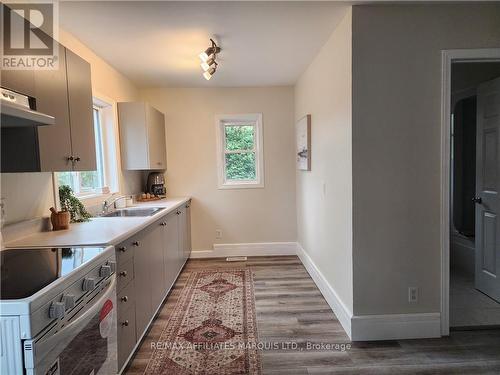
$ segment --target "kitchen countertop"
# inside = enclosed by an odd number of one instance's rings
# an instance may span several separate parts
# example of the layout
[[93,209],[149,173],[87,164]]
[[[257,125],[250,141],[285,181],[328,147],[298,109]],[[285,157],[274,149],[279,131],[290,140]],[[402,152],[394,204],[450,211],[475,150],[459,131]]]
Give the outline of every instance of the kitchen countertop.
[[181,197],[177,198],[170,198],[144,203],[137,203],[132,207],[166,207],[152,216],[142,217],[97,217],[93,218],[88,222],[71,224],[69,229],[57,231],[38,232],[6,243],[5,246],[10,248],[33,247],[61,247],[80,246],[87,245],[91,246],[100,245],[116,245],[131,236],[137,233],[160,218],[176,209],[190,200],[192,198],[186,197]]

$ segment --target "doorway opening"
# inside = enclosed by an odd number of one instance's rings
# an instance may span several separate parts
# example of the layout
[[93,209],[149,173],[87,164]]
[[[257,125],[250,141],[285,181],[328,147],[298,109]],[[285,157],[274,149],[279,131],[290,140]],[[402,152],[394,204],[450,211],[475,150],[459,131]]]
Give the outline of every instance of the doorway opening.
[[[441,332],[443,336],[449,335],[450,328],[469,329],[496,327],[500,326],[495,319],[496,309],[500,304],[500,218],[496,218],[500,211],[499,191],[500,187],[500,73],[500,48],[485,49],[442,50],[441,150]],[[483,305],[479,307],[481,301],[488,305],[489,310]],[[481,313],[472,311],[477,306]]]
[[499,212],[498,190],[500,189],[498,152],[500,148],[500,62],[451,62],[451,103],[450,107],[451,127],[451,136],[450,227],[450,287],[449,324],[451,329],[496,328],[500,327],[500,266],[496,258],[500,258],[499,247],[500,236],[497,216]]

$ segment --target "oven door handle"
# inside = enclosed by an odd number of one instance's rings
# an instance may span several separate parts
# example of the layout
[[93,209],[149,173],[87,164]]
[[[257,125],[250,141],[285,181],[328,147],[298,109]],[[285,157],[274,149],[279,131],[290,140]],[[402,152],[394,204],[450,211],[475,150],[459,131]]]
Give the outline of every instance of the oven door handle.
[[102,294],[97,301],[92,301],[89,309],[85,311],[74,320],[64,327],[58,332],[45,338],[38,340],[30,340],[32,349],[27,351],[25,346],[25,365],[27,369],[36,367],[37,371],[48,369],[59,356],[64,349],[90,321],[99,311],[102,307],[103,303],[110,298],[113,302],[113,308],[116,309],[116,278],[113,276],[112,280],[105,290],[101,291]]

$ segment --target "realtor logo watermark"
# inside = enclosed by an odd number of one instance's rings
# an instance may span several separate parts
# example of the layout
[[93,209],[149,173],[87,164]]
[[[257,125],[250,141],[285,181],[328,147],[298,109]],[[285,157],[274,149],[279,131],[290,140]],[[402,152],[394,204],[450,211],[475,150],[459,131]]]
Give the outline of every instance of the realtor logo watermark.
[[2,32],[2,47],[1,70],[58,70],[58,54],[59,50],[57,42],[58,36],[58,1],[41,0],[33,2],[23,2],[17,1],[2,3],[1,8]]

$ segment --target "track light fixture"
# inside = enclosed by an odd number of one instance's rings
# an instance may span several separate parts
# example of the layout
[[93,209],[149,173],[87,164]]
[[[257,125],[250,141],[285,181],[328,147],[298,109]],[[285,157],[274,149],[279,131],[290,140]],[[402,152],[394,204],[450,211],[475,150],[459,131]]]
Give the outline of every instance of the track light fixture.
[[222,50],[217,45],[213,39],[210,39],[211,44],[212,45],[199,55],[201,62],[201,66],[204,72],[203,75],[206,80],[210,80],[210,79],[215,72],[218,66],[216,60],[217,54]]

